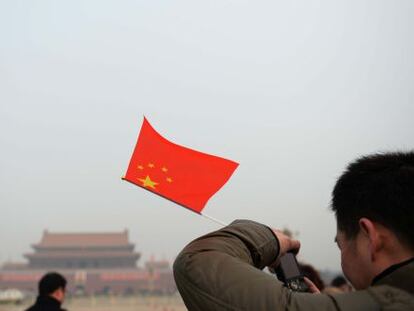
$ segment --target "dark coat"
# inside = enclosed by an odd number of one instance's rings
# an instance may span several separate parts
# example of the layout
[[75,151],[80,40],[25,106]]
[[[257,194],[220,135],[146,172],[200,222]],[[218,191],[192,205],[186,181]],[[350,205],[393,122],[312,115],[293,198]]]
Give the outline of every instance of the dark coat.
[[48,296],[38,296],[36,301],[34,305],[27,309],[26,311],[65,311],[67,310],[61,308],[61,303],[57,300],[52,297]]
[[237,221],[222,229],[199,238],[190,243],[177,257],[174,264],[174,275],[178,289],[188,309],[192,311],[210,310],[219,311],[225,310],[240,311],[270,311],[274,310],[297,311],[341,311],[414,310],[414,261],[408,262],[394,270],[382,278],[372,286],[364,290],[341,294],[330,295],[292,292],[288,289],[272,275],[260,270],[272,263],[279,252],[278,243],[275,236],[269,228],[261,224],[250,221]]

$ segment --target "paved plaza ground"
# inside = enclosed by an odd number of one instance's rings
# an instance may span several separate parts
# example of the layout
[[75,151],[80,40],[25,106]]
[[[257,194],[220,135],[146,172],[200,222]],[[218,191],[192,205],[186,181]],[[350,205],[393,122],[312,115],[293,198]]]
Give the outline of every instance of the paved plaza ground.
[[[145,296],[115,297],[117,296],[109,297],[94,297],[68,298],[63,307],[69,311],[182,311],[187,310],[184,305],[180,296],[178,294],[171,296],[161,296],[151,297]],[[33,301],[29,300],[24,303],[19,305],[0,304],[0,311],[22,311],[33,303]]]

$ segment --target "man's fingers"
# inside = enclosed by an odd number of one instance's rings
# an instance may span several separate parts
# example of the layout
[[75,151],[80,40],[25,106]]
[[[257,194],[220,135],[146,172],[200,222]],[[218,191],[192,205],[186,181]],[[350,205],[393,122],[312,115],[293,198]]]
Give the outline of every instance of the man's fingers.
[[290,240],[290,244],[288,252],[289,251],[290,251],[294,253],[295,254],[297,254],[299,252],[300,246],[300,241],[296,240]]
[[309,292],[316,294],[320,294],[320,291],[312,281],[306,277],[304,277],[304,280],[306,284],[307,284],[309,288]]

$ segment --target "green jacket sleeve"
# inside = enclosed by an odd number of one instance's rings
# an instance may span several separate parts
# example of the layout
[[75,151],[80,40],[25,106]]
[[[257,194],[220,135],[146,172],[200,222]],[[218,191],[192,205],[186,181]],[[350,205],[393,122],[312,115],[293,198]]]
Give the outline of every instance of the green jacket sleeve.
[[[271,264],[277,257],[279,253],[278,241],[272,231],[264,225],[251,221],[239,220],[224,228],[206,235],[195,240],[185,247],[174,262],[174,275],[177,286],[188,309],[192,311],[203,310],[297,310],[317,311],[345,310],[340,308],[333,297],[327,295],[304,293],[295,293],[289,290],[271,274],[263,272],[263,268]],[[370,310],[369,306],[364,303],[354,306],[348,310]]]

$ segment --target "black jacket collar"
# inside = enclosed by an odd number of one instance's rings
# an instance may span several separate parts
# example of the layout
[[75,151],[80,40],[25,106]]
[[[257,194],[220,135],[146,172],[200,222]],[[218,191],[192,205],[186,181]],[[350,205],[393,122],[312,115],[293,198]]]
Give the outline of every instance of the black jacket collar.
[[414,294],[414,258],[405,261],[391,266],[378,275],[374,278],[372,284],[373,286],[378,285],[388,285],[399,288]]
[[36,305],[55,307],[57,308],[55,309],[60,309],[61,303],[61,302],[50,296],[38,296],[36,300]]

